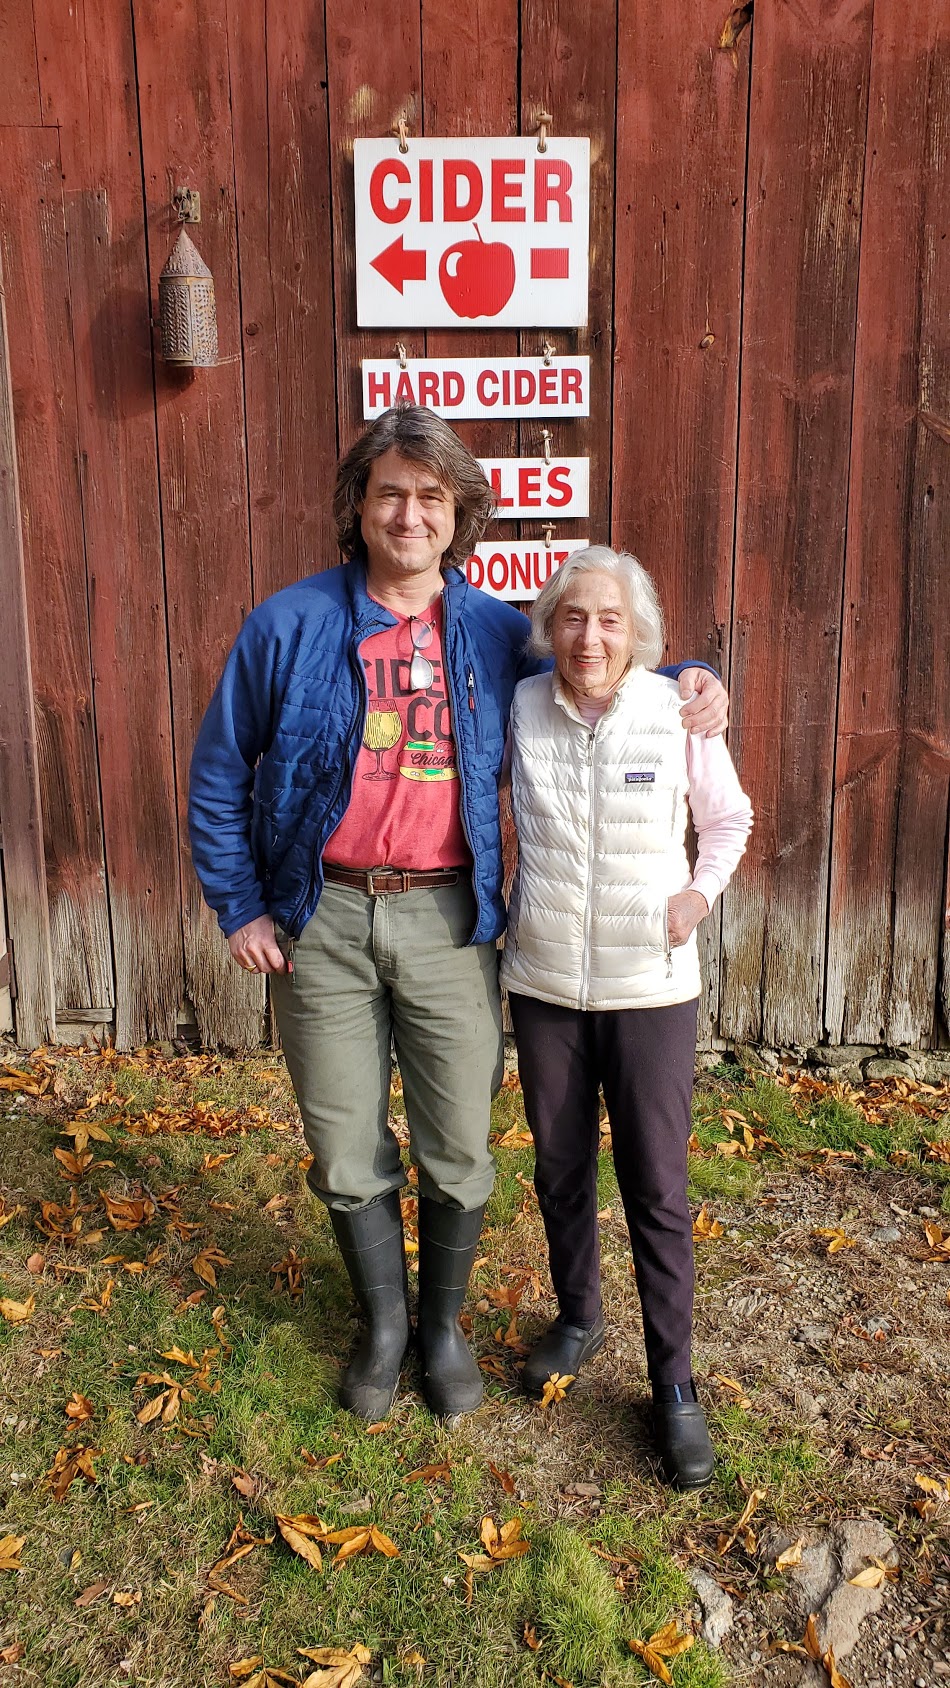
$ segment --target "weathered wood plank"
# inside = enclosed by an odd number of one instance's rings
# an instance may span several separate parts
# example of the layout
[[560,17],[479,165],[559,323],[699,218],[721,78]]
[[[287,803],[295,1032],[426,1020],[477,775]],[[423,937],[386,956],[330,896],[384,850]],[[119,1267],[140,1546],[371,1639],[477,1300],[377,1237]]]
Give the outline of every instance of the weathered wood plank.
[[[656,580],[666,616],[669,660],[700,656],[727,674],[732,583],[750,30],[743,33],[732,53],[718,46],[725,12],[718,0],[694,0],[672,11],[658,30],[655,8],[640,0],[620,0],[617,73],[619,90],[617,152],[612,530],[614,543],[637,554]],[[718,1023],[721,907],[699,928],[705,990],[700,1011],[700,1040],[707,1043]]]
[[[589,136],[591,149],[590,267],[588,323],[586,329],[523,332],[522,351],[536,355],[546,339],[560,352],[591,356],[591,416],[551,422],[552,454],[590,456],[590,516],[583,520],[561,520],[554,525],[557,539],[589,535],[593,542],[609,543],[611,520],[611,472],[614,251],[614,171],[618,62],[617,0],[594,0],[582,9],[566,0],[521,0],[521,127],[524,134],[536,133],[542,111],[552,116],[551,134]],[[522,423],[520,449],[524,455],[543,455],[542,421]]]
[[[518,0],[478,0],[461,12],[451,0],[422,0],[422,46],[423,132],[431,136],[488,135],[516,135],[518,131],[518,59],[515,44],[518,39]],[[518,351],[518,334],[511,331],[483,329],[430,331],[424,337],[425,353],[434,358],[514,356]],[[469,448],[479,456],[516,456],[518,451],[518,424],[512,420],[477,419],[453,424]],[[491,536],[508,536],[518,531],[514,523],[499,521],[491,526]],[[479,99],[474,107],[471,98],[472,66],[478,65]]]
[[[352,145],[355,138],[388,136],[402,118],[410,135],[419,133],[421,118],[421,30],[419,1],[397,0],[386,9],[384,28],[378,7],[369,0],[353,0],[345,7],[327,7],[327,38],[333,214],[334,303],[339,449],[345,451],[362,430],[361,360],[366,357],[391,357],[397,334],[383,330],[357,330],[356,321],[353,158]],[[417,356],[425,349],[420,337],[414,348]]]
[[185,820],[188,768],[197,727],[252,599],[242,381],[226,0],[198,0],[197,4],[171,11],[145,8],[135,14],[135,31],[152,298],[157,299],[159,274],[178,232],[172,202],[176,186],[190,186],[201,193],[202,223],[190,231],[215,280],[220,360],[214,369],[182,371],[157,360],[155,371],[161,496],[182,875],[186,987],[204,1043],[244,1047],[260,1042],[264,985],[233,965],[193,874]]
[[4,877],[10,933],[14,945],[17,983],[16,1032],[19,1043],[32,1048],[55,1037],[55,1005],[31,671],[13,401],[2,259],[0,255],[0,599],[4,606],[4,660],[0,667],[0,820]]
[[41,120],[36,35],[32,0],[4,0],[0,13],[0,123],[14,125],[38,124]]
[[945,306],[950,293],[946,137],[950,123],[950,18],[941,0],[921,0],[912,13],[894,0],[876,0],[861,248],[841,683],[838,719],[826,1021],[831,1042],[927,1044],[933,1032],[950,757],[950,668],[947,645],[946,559],[950,543],[950,483],[946,443],[924,417],[950,419],[950,349]]
[[130,11],[117,0],[92,8],[83,0],[65,8],[50,0],[35,0],[44,121],[60,124],[73,319],[94,694],[116,984],[116,1041],[120,1048],[134,1047],[150,1037],[172,1038],[183,990],[179,873],[155,436],[155,413],[135,78]]
[[325,39],[323,13],[299,0],[268,0],[267,8],[229,2],[228,13],[250,501],[253,589],[256,602],[290,582],[339,561],[329,503],[337,456]]
[[846,511],[862,182],[872,9],[870,0],[834,0],[819,7],[786,5],[757,9],[754,30],[746,237],[732,683],[740,765],[756,809],[756,830],[723,917],[722,1030],[727,1036],[782,1045],[815,1041],[821,1035],[834,729]]
[[56,998],[59,1010],[114,1002],[94,721],[78,452],[75,378],[59,138],[54,129],[34,127],[5,132],[0,150],[0,225],[4,249],[32,668]]

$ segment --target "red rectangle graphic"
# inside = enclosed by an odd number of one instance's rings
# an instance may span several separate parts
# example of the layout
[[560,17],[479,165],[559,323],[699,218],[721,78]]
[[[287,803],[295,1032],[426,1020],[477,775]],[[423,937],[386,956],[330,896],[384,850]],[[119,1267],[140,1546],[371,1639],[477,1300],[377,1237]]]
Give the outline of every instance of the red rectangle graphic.
[[569,278],[569,248],[532,248],[530,271],[531,279],[561,279],[565,280]]

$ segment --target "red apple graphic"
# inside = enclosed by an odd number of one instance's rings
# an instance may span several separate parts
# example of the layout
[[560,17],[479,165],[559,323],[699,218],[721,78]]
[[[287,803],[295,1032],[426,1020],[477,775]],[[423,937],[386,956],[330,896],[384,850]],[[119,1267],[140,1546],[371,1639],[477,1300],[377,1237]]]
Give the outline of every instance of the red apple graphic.
[[440,284],[446,301],[457,316],[467,319],[496,316],[509,301],[514,289],[516,276],[514,252],[506,243],[484,243],[476,223],[477,240],[458,241],[442,255],[439,272]]

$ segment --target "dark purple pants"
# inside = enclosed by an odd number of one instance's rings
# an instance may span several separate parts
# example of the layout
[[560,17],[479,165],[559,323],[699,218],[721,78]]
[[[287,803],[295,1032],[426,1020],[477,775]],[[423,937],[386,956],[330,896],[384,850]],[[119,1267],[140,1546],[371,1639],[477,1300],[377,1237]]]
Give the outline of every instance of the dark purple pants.
[[614,1162],[631,1241],[642,1314],[649,1376],[652,1383],[685,1383],[691,1377],[691,1337],[694,1276],[692,1226],[686,1188],[697,1021],[697,1000],[656,1008],[609,1011],[578,1011],[512,993],[510,999],[527,1120],[536,1144],[535,1186],[548,1240],[552,1280],[561,1311],[567,1321],[590,1325],[600,1312],[600,1246],[597,1213],[598,1090],[602,1085],[611,1127]]

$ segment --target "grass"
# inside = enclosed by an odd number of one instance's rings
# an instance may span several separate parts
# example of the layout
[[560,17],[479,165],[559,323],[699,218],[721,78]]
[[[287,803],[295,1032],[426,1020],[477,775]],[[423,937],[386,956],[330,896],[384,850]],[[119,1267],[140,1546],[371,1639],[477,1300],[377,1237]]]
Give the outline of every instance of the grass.
[[[323,1211],[308,1195],[287,1076],[279,1059],[165,1061],[150,1055],[138,1060],[64,1058],[48,1064],[56,1085],[37,1098],[0,1091],[0,1166],[7,1223],[0,1228],[0,1297],[35,1306],[24,1323],[0,1322],[0,1535],[23,1536],[22,1573],[0,1572],[0,1649],[20,1645],[16,1681],[28,1688],[207,1687],[229,1681],[229,1665],[251,1655],[303,1679],[297,1647],[366,1644],[378,1679],[396,1686],[527,1688],[549,1675],[579,1688],[620,1688],[649,1678],[627,1645],[676,1618],[689,1632],[692,1592],[679,1566],[687,1539],[710,1541],[756,1486],[768,1486],[770,1515],[790,1518],[828,1477],[824,1455],[799,1426],[721,1402],[709,1414],[720,1456],[715,1481],[702,1495],[671,1496],[619,1429],[627,1409],[580,1387],[562,1410],[543,1416],[518,1395],[511,1351],[493,1337],[509,1314],[471,1312],[476,1351],[502,1363],[481,1412],[453,1429],[433,1422],[414,1391],[414,1369],[386,1427],[376,1433],[336,1409],[335,1381],[356,1332],[350,1296]],[[884,1167],[895,1150],[920,1160],[934,1133],[909,1112],[872,1129],[846,1101],[823,1099],[806,1107],[769,1080],[744,1088],[715,1077],[698,1092],[690,1193],[723,1214],[756,1201],[771,1156],[843,1148]],[[529,1147],[502,1148],[471,1304],[519,1274],[545,1274]],[[318,1573],[291,1552],[275,1527],[276,1514],[316,1514],[332,1529],[374,1523],[398,1544],[399,1558],[364,1554]],[[532,1547],[524,1557],[469,1576],[459,1554],[478,1552],[481,1517],[519,1518]],[[91,1117],[109,1136],[88,1145],[99,1162],[73,1184],[53,1153],[71,1145],[61,1130],[94,1095]],[[724,1664],[700,1643],[671,1662],[675,1688],[721,1688]],[[79,1243],[64,1244],[37,1229],[42,1202],[64,1203],[75,1188],[84,1211]],[[731,1107],[778,1144],[748,1160],[716,1152],[730,1137],[721,1109]],[[60,1449],[93,1448],[94,1485],[77,1479],[58,1503],[46,1478]],[[602,1156],[598,1196],[610,1220],[611,1284],[623,1289],[628,1269],[618,1254],[619,1200],[611,1162]],[[140,1423],[137,1414],[167,1384],[138,1381],[165,1372],[194,1395],[170,1422]],[[133,1231],[112,1231],[99,1193],[156,1202],[154,1214]],[[564,1513],[563,1484],[590,1464],[604,1470],[600,1503]],[[238,1526],[257,1543],[221,1575],[234,1591],[209,1600],[208,1573]],[[509,1087],[495,1104],[493,1134],[524,1130],[520,1094]],[[293,1249],[304,1264],[303,1294],[292,1298],[273,1268]],[[212,1286],[195,1273],[196,1255],[214,1243],[226,1258]],[[197,1366],[164,1357],[176,1349],[208,1360],[209,1392],[193,1387]],[[546,1294],[520,1308],[531,1332],[553,1312]],[[76,1393],[92,1401],[94,1417],[74,1424],[63,1409]],[[508,1494],[491,1466],[511,1469],[517,1492]],[[411,1472],[446,1465],[449,1473],[409,1482]],[[526,1625],[542,1644],[537,1654],[524,1643]]]

